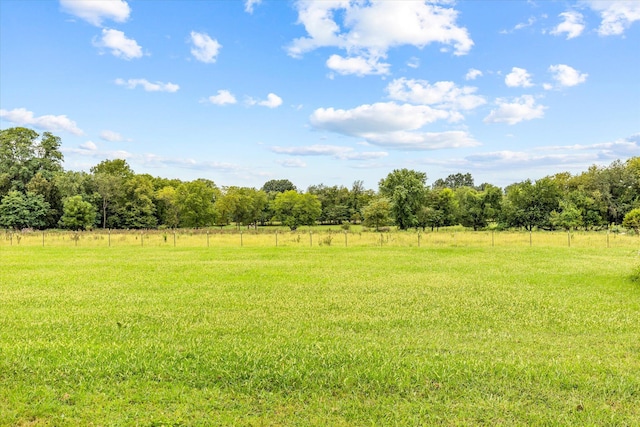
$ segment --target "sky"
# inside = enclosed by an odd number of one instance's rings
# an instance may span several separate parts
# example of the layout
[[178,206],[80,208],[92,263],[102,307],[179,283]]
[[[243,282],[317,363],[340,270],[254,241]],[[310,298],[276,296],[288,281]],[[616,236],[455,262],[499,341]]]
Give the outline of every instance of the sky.
[[23,126],[61,136],[65,170],[86,170],[106,159],[124,158],[136,173],[186,180],[209,178],[219,186],[261,187],[269,179],[290,179],[300,190],[317,184],[351,186],[356,179],[372,190],[394,169],[407,168],[427,173],[428,185],[453,173],[471,173],[477,184],[485,182],[500,186],[566,171],[577,174],[591,167],[640,155],[640,1],[552,0],[457,1],[451,0],[179,0],[1,0],[0,5],[0,129]]

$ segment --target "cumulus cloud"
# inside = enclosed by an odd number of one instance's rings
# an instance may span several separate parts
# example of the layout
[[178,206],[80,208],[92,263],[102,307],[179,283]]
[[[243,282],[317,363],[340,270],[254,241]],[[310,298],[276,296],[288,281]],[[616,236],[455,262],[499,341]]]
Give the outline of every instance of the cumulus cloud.
[[602,36],[620,35],[635,22],[640,20],[640,2],[636,1],[622,0],[584,0],[585,3],[593,10],[601,14],[601,23],[598,29],[598,34]]
[[574,11],[568,11],[560,14],[559,16],[565,20],[556,26],[551,32],[551,34],[556,35],[561,35],[566,33],[566,38],[571,39],[580,36],[584,30],[585,26],[583,16],[581,13]]
[[484,76],[481,70],[471,68],[471,70],[470,68],[465,76],[465,80],[474,80],[478,77]]
[[392,81],[386,88],[390,98],[399,101],[407,102],[415,104],[434,105],[440,108],[456,110],[472,110],[486,103],[486,100],[481,96],[475,95],[477,88],[468,86],[460,87],[449,81],[442,81],[431,84],[427,81],[401,78]]
[[269,93],[266,100],[256,100],[252,98],[248,98],[246,102],[248,106],[249,105],[255,105],[262,106],[273,109],[278,107],[282,105],[283,101],[279,96],[273,93]]
[[328,68],[342,75],[347,75],[351,74],[359,76],[370,75],[383,75],[389,73],[390,64],[378,62],[382,58],[372,57],[351,57],[345,58],[339,55],[334,54],[325,62]]
[[465,132],[457,131],[436,133],[420,132],[421,127],[439,120],[456,120],[460,117],[459,113],[432,108],[427,105],[398,104],[394,102],[366,104],[349,110],[329,108],[321,108],[314,111],[310,118],[311,125],[317,129],[325,130],[349,136],[362,138],[371,144],[399,149],[418,150],[424,150],[475,146],[480,144]]
[[[438,5],[433,2],[411,1],[386,1],[364,2],[357,0],[338,0],[334,1],[297,1],[296,6],[298,13],[298,23],[304,25],[308,36],[295,39],[288,47],[289,56],[299,57],[308,52],[321,47],[333,47],[345,50],[348,54],[347,58],[336,56],[326,64],[332,65],[343,74],[351,72],[356,75],[379,74],[386,69],[378,60],[386,58],[387,51],[391,48],[404,45],[411,45],[421,48],[432,43],[439,43],[449,46],[453,46],[455,55],[466,55],[474,44],[465,28],[458,26],[456,22],[458,13],[455,9]],[[343,18],[339,23],[338,16]]]
[[121,134],[110,130],[105,130],[100,133],[100,138],[106,141],[113,142],[121,142],[125,140]]
[[129,6],[125,0],[103,0],[99,1],[93,0],[60,0],[60,4],[63,10],[68,13],[84,20],[95,26],[101,26],[103,21],[107,19],[117,22],[125,22],[129,17],[131,11]]
[[109,49],[114,56],[128,60],[142,57],[143,55],[142,49],[134,39],[130,39],[125,36],[124,32],[112,29],[106,29],[102,29],[102,37],[98,40],[94,39],[93,43],[96,47]]
[[245,11],[248,13],[253,13],[254,9],[255,6],[261,4],[262,0],[245,0]]
[[191,49],[191,54],[199,61],[206,63],[215,63],[219,52],[222,46],[217,40],[213,39],[205,33],[200,33],[193,31],[190,34],[190,40],[193,45]]
[[[566,87],[576,86],[577,85],[585,82],[589,74],[581,73],[577,70],[567,65],[561,64],[556,65],[549,66],[549,72],[553,73],[553,78],[559,86]],[[545,85],[545,89],[549,89],[549,85]]]
[[356,152],[353,148],[333,145],[323,145],[320,144],[316,145],[299,147],[283,147],[277,146],[271,147],[271,151],[278,154],[283,154],[299,156],[327,156],[341,160],[369,160],[382,158],[389,154],[385,152]]
[[17,108],[12,110],[0,109],[0,118],[19,126],[29,126],[46,131],[55,132],[65,131],[75,135],[83,135],[84,133],[77,125],[75,121],[71,120],[65,115],[60,115],[56,116],[52,115],[34,116],[34,113],[24,108]]
[[85,150],[92,151],[96,151],[98,148],[96,144],[92,141],[88,141],[84,143],[79,145],[79,148]]
[[489,115],[484,120],[485,123],[506,123],[510,125],[516,124],[522,121],[526,121],[543,117],[546,107],[542,105],[537,105],[533,96],[529,95],[525,95],[516,98],[511,102],[503,98],[497,98],[496,103],[498,108],[491,111]]
[[208,98],[209,102],[216,105],[221,105],[236,104],[237,102],[235,97],[230,91],[226,90],[218,90],[217,95],[213,95]]
[[507,74],[505,78],[505,84],[509,87],[529,87],[533,86],[531,80],[531,76],[526,69],[519,68],[517,67],[513,67],[511,73]]
[[131,79],[125,80],[120,78],[115,80],[115,83],[118,85],[123,86],[129,89],[134,89],[138,86],[142,86],[145,91],[150,92],[177,92],[179,89],[179,85],[171,83],[167,83],[159,82],[152,83],[145,79]]

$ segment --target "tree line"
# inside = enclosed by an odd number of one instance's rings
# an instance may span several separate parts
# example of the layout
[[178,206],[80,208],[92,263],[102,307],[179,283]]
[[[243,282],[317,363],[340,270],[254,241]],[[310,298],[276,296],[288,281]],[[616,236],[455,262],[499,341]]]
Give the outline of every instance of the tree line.
[[288,179],[268,180],[260,189],[234,186],[222,187],[207,179],[185,181],[135,173],[124,159],[105,160],[92,167],[89,173],[63,170],[60,138],[48,132],[40,135],[32,129],[17,127],[0,131],[0,227],[15,229],[35,229],[62,228],[76,230],[91,228],[138,229],[187,227],[194,228],[229,225],[246,226],[281,224],[293,229],[320,223],[342,225],[361,223],[374,229],[394,225],[401,229],[417,228],[432,229],[459,224],[477,230],[489,227],[535,229],[597,229],[619,224],[638,231],[640,227],[640,157],[633,157],[623,162],[618,160],[605,167],[594,166],[576,175],[566,172],[512,184],[503,189],[488,183],[476,185],[471,174],[456,173],[427,186],[427,175],[423,172],[407,169],[395,169],[379,182],[377,191],[364,189],[362,181],[355,181],[350,187],[314,185],[302,192]]

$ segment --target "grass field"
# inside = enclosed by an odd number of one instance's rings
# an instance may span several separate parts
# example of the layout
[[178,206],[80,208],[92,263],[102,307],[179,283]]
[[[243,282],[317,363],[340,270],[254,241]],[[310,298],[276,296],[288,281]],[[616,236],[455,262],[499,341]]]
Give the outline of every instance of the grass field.
[[638,247],[529,247],[527,234],[523,245],[501,246],[337,246],[175,247],[123,245],[118,247],[17,245],[0,247],[0,426],[133,425],[145,426],[240,425],[344,426],[359,425],[597,425],[626,426],[640,425],[640,285],[629,278],[640,263]]

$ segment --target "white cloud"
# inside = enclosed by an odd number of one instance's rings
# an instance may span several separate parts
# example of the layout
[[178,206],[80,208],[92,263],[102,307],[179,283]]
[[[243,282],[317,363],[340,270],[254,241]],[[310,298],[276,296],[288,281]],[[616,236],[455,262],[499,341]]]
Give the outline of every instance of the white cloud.
[[97,47],[110,49],[114,56],[128,60],[142,57],[143,55],[142,49],[134,39],[127,38],[123,32],[117,30],[104,28],[106,29],[102,29],[102,37],[99,41],[94,39],[93,44]]
[[513,67],[511,73],[507,74],[505,78],[505,84],[509,87],[529,87],[533,86],[531,80],[531,76],[526,69],[519,68],[517,67]]
[[358,106],[350,110],[327,108],[321,108],[314,111],[310,118],[310,122],[313,127],[349,136],[362,138],[371,144],[399,149],[416,150],[424,150],[474,146],[480,144],[465,132],[457,131],[436,133],[420,132],[419,129],[438,120],[459,120],[459,113],[432,108],[426,105],[397,104],[392,102]]
[[282,105],[283,101],[280,97],[273,93],[269,93],[266,100],[256,100],[252,98],[248,98],[246,102],[249,105],[254,105],[263,106],[269,108],[276,108]]
[[473,138],[468,132],[464,131],[426,132],[418,132],[396,131],[398,132],[381,133],[377,134],[373,133],[363,135],[371,143],[380,146],[401,150],[433,150],[459,148],[475,147],[481,145],[478,141]]
[[[469,52],[473,44],[466,28],[457,26],[456,21],[458,13],[455,9],[441,6],[433,2],[411,1],[379,1],[365,2],[358,0],[297,1],[296,6],[298,13],[298,22],[304,26],[308,36],[295,39],[288,47],[288,53],[294,57],[300,57],[305,53],[321,47],[333,47],[346,50],[349,58],[335,58],[329,63],[344,71],[355,68],[362,76],[367,69],[364,65],[369,64],[368,70],[376,74],[380,74],[381,69],[370,64],[378,64],[378,59],[386,57],[387,51],[391,48],[404,45],[411,45],[421,48],[432,43],[439,43],[449,46],[453,46],[455,55],[463,55]],[[343,63],[352,58],[363,58],[364,61],[355,62]],[[338,22],[335,16],[343,16],[342,22]]]
[[334,54],[325,62],[328,68],[342,75],[346,75],[353,74],[358,76],[371,75],[384,75],[389,73],[390,64],[386,63],[381,63],[378,61],[382,58],[372,57],[351,57],[345,58],[339,55]]
[[554,28],[551,32],[551,34],[556,35],[561,35],[565,32],[567,35],[567,39],[571,39],[577,37],[582,34],[582,33],[585,28],[583,17],[581,13],[574,11],[566,11],[558,15],[564,19],[564,21]]
[[88,141],[84,143],[79,145],[79,148],[82,149],[89,151],[96,151],[98,148],[96,144],[92,141]]
[[419,68],[420,64],[420,59],[416,57],[411,57],[407,62],[407,66],[411,68],[415,69]]
[[390,98],[396,100],[416,104],[435,105],[441,108],[457,110],[470,110],[479,107],[487,102],[482,96],[475,95],[477,88],[468,86],[458,87],[453,82],[447,81],[436,82],[432,86],[428,81],[402,78],[392,81],[386,88]]
[[248,13],[253,13],[254,9],[255,6],[261,4],[262,0],[245,0],[245,11]]
[[116,132],[109,130],[105,130],[100,133],[100,138],[107,141],[112,142],[121,142],[125,140],[122,136],[122,135]]
[[152,83],[145,79],[132,79],[124,80],[119,78],[114,81],[118,85],[127,87],[129,89],[133,89],[138,86],[142,86],[145,91],[152,92],[177,92],[179,89],[179,85],[171,83],[166,83],[158,82]]
[[34,113],[23,108],[19,108],[11,110],[0,109],[0,118],[20,126],[31,126],[38,129],[53,132],[65,131],[77,135],[83,135],[84,133],[77,125],[74,121],[70,120],[66,115],[60,115],[56,116],[52,115],[47,115],[36,117],[34,117]]
[[290,159],[286,159],[280,160],[275,161],[282,166],[284,167],[291,168],[304,168],[307,166],[305,162],[300,159],[294,158]]
[[230,91],[226,90],[218,90],[217,95],[213,95],[208,98],[208,101],[215,105],[219,105],[236,104],[237,101],[234,95]]
[[484,76],[481,70],[471,68],[471,70],[470,68],[465,76],[465,80],[474,80],[478,77]]
[[197,60],[206,63],[215,63],[218,53],[222,46],[217,40],[213,39],[205,33],[200,33],[193,31],[190,34],[192,44],[191,53]]
[[616,35],[620,35],[635,22],[640,20],[640,1],[618,0],[583,0],[593,10],[600,13],[602,20],[598,30],[599,35],[603,36]]
[[311,124],[317,128],[353,136],[360,136],[371,133],[391,132],[405,130],[415,130],[435,121],[449,119],[452,115],[447,111],[435,109],[425,105],[396,104],[395,102],[388,102],[362,105],[350,110],[327,108],[320,108],[315,110],[310,117]]
[[125,22],[129,17],[131,9],[125,0],[103,0],[99,1],[93,0],[59,0],[63,10],[68,13],[80,18],[96,26],[101,26],[103,20],[108,19],[117,22]]
[[557,82],[560,86],[569,87],[578,85],[585,82],[589,74],[581,73],[573,68],[567,65],[561,64],[556,65],[549,66],[549,72],[553,73],[553,77]]
[[529,95],[524,95],[514,99],[512,103],[503,98],[498,98],[496,101],[498,108],[491,111],[489,115],[484,119],[484,123],[506,123],[510,125],[516,124],[522,121],[540,118],[544,117],[544,111],[547,107],[541,105],[537,105],[533,96]]
[[283,147],[277,146],[271,147],[271,151],[278,154],[283,154],[301,156],[327,156],[342,160],[369,160],[382,158],[389,154],[385,152],[356,152],[353,148],[333,145],[310,145],[312,146],[294,147]]

